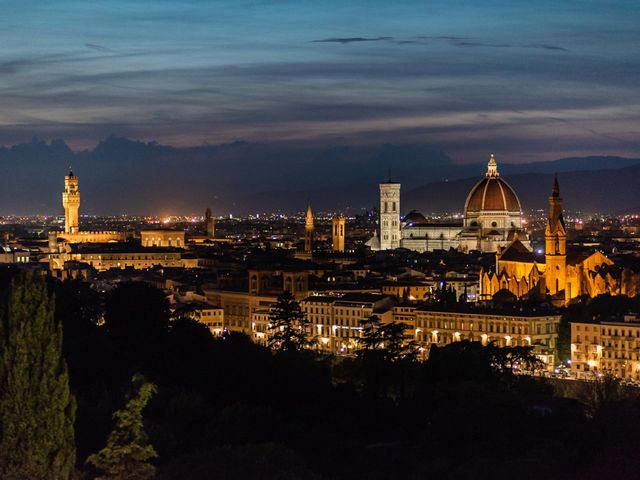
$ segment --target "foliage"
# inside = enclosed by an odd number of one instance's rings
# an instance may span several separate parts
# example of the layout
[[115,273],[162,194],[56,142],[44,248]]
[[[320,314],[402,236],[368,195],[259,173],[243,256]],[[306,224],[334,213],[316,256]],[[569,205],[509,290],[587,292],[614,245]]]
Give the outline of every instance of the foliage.
[[309,344],[309,322],[305,314],[298,303],[290,292],[286,291],[279,296],[276,303],[272,308],[270,312],[269,341],[269,347],[278,352],[286,352],[288,353],[299,352]]
[[75,460],[74,432],[73,427],[76,405],[70,390],[66,363],[62,357],[62,330],[60,324],[54,320],[54,302],[49,294],[43,277],[32,272],[21,272],[11,280],[6,296],[2,299],[0,323],[0,477],[4,479],[64,479],[70,477]]
[[144,428],[142,412],[153,395],[157,390],[155,385],[147,382],[140,376],[136,376],[132,380],[137,391],[124,408],[114,413],[116,424],[107,441],[106,447],[96,454],[89,456],[87,462],[104,473],[98,478],[106,480],[144,480],[152,478],[155,473],[155,467],[149,462],[158,456],[149,441]]
[[360,341],[361,346],[356,353],[361,358],[377,356],[386,361],[393,362],[404,360],[412,361],[416,359],[418,351],[416,342],[407,338],[405,332],[408,327],[406,324],[397,322],[382,323],[377,315],[374,315],[362,321],[362,337]]
[[118,335],[123,332],[129,332],[125,335],[137,334],[145,339],[151,336],[160,336],[168,330],[170,313],[168,303],[162,291],[144,282],[123,282],[114,289],[109,296],[106,303],[105,320],[107,330],[112,334]]

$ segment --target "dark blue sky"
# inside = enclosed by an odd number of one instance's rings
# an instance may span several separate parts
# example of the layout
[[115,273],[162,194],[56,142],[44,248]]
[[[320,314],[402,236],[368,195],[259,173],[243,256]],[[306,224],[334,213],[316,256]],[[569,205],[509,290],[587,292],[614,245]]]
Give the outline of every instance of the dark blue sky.
[[176,145],[205,145],[240,140],[313,142],[331,144],[382,142],[429,144],[446,151],[456,162],[484,160],[488,151],[495,151],[503,161],[520,162],[587,154],[638,155],[640,122],[640,4],[637,0],[595,1],[410,1],[241,1],[113,0],[98,2],[59,0],[4,0],[0,20],[0,145],[21,142],[37,135],[43,138],[63,137],[75,148],[90,147],[110,133]]

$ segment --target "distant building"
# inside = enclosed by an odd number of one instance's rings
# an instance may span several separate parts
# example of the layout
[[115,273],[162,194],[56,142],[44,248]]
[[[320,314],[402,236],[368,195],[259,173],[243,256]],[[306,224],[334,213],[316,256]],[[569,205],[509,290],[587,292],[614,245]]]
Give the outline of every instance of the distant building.
[[205,214],[205,223],[206,237],[209,239],[214,239],[215,237],[215,224],[211,209],[207,207]]
[[62,194],[62,202],[65,213],[65,229],[63,233],[50,232],[50,248],[55,251],[57,248],[57,239],[59,238],[68,243],[93,243],[116,242],[124,240],[124,233],[115,231],[81,231],[79,225],[79,210],[80,202],[79,179],[71,170],[64,180],[64,190]]
[[148,230],[141,230],[140,234],[141,236],[141,243],[143,247],[170,247],[183,248],[185,244],[185,234],[184,230],[164,229],[152,229]]
[[304,247],[304,253],[310,255],[312,254],[313,250],[314,220],[310,205],[308,207],[305,218],[305,224]]
[[222,335],[229,330],[228,329],[225,324],[224,313],[224,309],[220,307],[214,306],[201,302],[191,302],[187,304],[174,306],[174,310],[184,309],[184,315],[208,327],[212,334],[218,336]]
[[333,217],[332,222],[332,250],[335,252],[345,252],[345,238],[346,233],[345,231],[346,221],[345,216],[339,215]]
[[640,381],[640,319],[637,315],[631,314],[619,319],[598,321],[576,322],[571,322],[571,371],[579,378],[591,379],[603,374],[610,374],[619,378]]
[[380,216],[379,225],[380,235],[378,239],[378,250],[386,250],[400,248],[401,233],[400,212],[400,184],[390,180],[380,184]]
[[319,348],[338,354],[353,354],[358,347],[362,334],[362,321],[374,315],[378,316],[382,322],[387,323],[393,321],[392,310],[396,302],[393,296],[371,293],[349,293],[339,296],[310,296],[301,301],[300,305],[310,323],[310,334],[319,338]]
[[79,230],[79,217],[80,195],[78,185],[78,177],[74,175],[71,170],[68,175],[64,177],[64,190],[62,194],[62,201],[65,213],[65,234],[76,234]]
[[135,269],[142,269],[151,268],[155,266],[193,268],[197,266],[197,260],[183,258],[182,249],[162,247],[143,247],[137,244],[121,242],[117,243],[88,243],[68,244],[59,252],[50,254],[51,269],[63,269],[66,262],[73,261],[87,264],[99,271],[130,268]]
[[522,298],[551,295],[558,305],[563,305],[575,298],[585,295],[592,297],[607,293],[615,295],[622,294],[633,296],[637,294],[640,283],[640,274],[634,272],[630,269],[615,268],[614,262],[599,251],[580,249],[567,252],[567,235],[563,216],[559,185],[556,177],[553,185],[549,203],[548,217],[545,232],[545,257],[538,257],[525,246],[517,236],[506,248],[498,251],[496,258],[496,270],[481,273],[481,298],[489,299],[500,290],[507,290],[518,298]]
[[400,222],[400,184],[391,182],[380,184],[380,237],[374,236],[367,244],[374,250],[394,249],[400,247],[420,252],[455,249],[466,251],[476,250],[484,252],[495,252],[498,248],[506,245],[517,237],[528,247],[528,239],[522,229],[522,210],[517,196],[513,190],[499,175],[495,158],[492,154],[488,162],[486,175],[472,188],[464,204],[464,220],[460,222],[450,222],[446,223],[430,222],[417,210],[410,211]]

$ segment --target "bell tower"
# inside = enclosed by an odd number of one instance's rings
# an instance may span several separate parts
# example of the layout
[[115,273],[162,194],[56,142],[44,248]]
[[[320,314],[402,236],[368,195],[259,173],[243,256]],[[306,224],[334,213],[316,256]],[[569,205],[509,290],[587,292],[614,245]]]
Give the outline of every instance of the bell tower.
[[557,175],[554,179],[551,196],[549,198],[549,207],[547,223],[545,231],[545,282],[548,290],[551,295],[555,295],[565,290],[566,284],[566,230],[562,214],[562,201],[558,184]]
[[65,212],[65,233],[79,233],[79,217],[80,195],[78,188],[78,178],[71,170],[64,180],[65,187],[62,196],[62,202]]
[[341,215],[333,216],[332,223],[332,248],[334,252],[344,252],[345,248],[345,226],[346,222],[345,217]]
[[310,254],[312,253],[313,245],[314,221],[313,216],[310,205],[309,205],[306,213],[305,222],[304,252],[305,253]]
[[210,208],[207,208],[205,214],[205,223],[206,235],[207,239],[211,239],[215,238],[215,228],[214,219],[212,215],[212,212]]
[[380,184],[380,249],[383,250],[399,248],[401,235],[400,226],[400,184],[390,181]]

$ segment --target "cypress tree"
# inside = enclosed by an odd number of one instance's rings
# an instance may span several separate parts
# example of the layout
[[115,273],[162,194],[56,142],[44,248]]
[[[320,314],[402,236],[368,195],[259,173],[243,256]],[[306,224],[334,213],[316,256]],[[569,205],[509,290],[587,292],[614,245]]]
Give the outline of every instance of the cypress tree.
[[86,461],[104,473],[98,477],[99,480],[146,480],[152,478],[155,474],[155,467],[149,462],[158,456],[150,442],[144,429],[142,412],[150,399],[156,391],[156,385],[144,381],[143,377],[138,375],[133,378],[133,383],[137,390],[125,407],[114,414],[116,424],[108,439],[106,447],[96,454],[90,456]]
[[54,320],[54,302],[48,292],[43,276],[31,272],[20,272],[13,277],[0,304],[0,478],[13,480],[34,479],[69,479],[75,464],[74,425],[76,404],[70,392],[67,367],[62,355],[62,326]]

